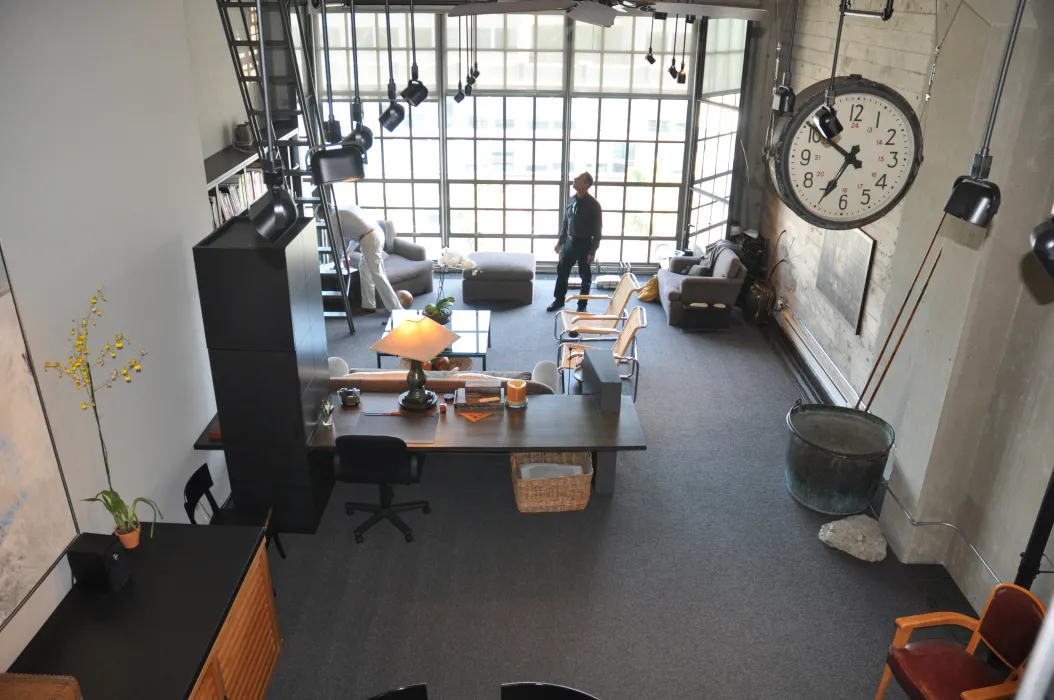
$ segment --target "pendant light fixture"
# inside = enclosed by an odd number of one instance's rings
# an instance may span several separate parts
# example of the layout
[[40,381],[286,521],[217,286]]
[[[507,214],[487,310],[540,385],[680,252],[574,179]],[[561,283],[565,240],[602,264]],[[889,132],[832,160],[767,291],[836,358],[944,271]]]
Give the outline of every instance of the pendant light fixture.
[[326,6],[326,2],[321,2],[320,14],[323,39],[324,63],[329,118],[322,122],[323,139],[326,143],[335,144],[339,143],[342,138],[340,122],[334,119],[331,69]]
[[471,96],[473,87],[475,80],[473,73],[472,67],[470,63],[472,54],[472,43],[471,19],[466,17],[466,64],[467,68],[465,82],[465,92],[466,96]]
[[297,212],[291,196],[284,186],[281,161],[275,147],[275,138],[270,103],[263,16],[262,0],[256,0],[256,11],[258,42],[260,79],[267,141],[267,154],[261,153],[260,159],[265,184],[269,191],[249,208],[248,217],[260,235],[272,243],[282,236],[297,219]]
[[652,49],[654,33],[654,27],[656,16],[656,14],[653,10],[652,14],[649,38],[649,45],[645,60],[650,64],[654,64],[656,61]]
[[354,92],[351,108],[351,117],[353,124],[352,132],[342,140],[345,145],[357,145],[362,152],[363,163],[368,163],[367,151],[372,147],[374,138],[372,130],[363,124],[364,110],[360,95],[357,55],[357,38],[356,15],[354,0],[350,0],[349,6],[350,14],[350,29],[351,33]]
[[388,94],[389,104],[381,115],[379,120],[382,127],[392,133],[405,118],[405,108],[396,102],[396,86],[394,78],[393,55],[391,37],[390,4],[389,0],[385,0],[385,14],[387,37],[387,49],[389,68]]
[[[1001,199],[999,187],[987,179],[991,169],[992,157],[989,150],[994,130],[995,122],[1024,11],[1026,0],[1019,0],[1012,27],[985,134],[979,151],[975,154],[970,174],[961,176],[955,181],[951,195],[944,208],[946,213],[980,227],[986,227],[991,219],[998,211]],[[1033,240],[1033,249],[1042,261],[1045,251],[1037,248]]]
[[402,91],[401,95],[413,108],[424,102],[427,98],[429,93],[428,88],[419,80],[419,71],[416,56],[416,33],[413,0],[410,0],[410,23],[412,58],[411,77],[406,88]]
[[465,98],[466,95],[463,88],[462,82],[460,78],[462,67],[461,59],[462,49],[462,39],[461,30],[462,22],[461,17],[457,17],[458,27],[458,76],[459,74],[458,90],[454,97],[454,101],[458,103],[462,102]]
[[686,84],[686,79],[685,63],[686,43],[687,35],[689,31],[689,24],[693,21],[693,17],[686,17],[683,29],[682,44],[682,58],[680,66],[680,70],[677,79],[677,84]]
[[675,27],[673,43],[673,55],[671,58],[671,64],[668,70],[668,72],[672,78],[676,80],[678,76],[678,71],[676,67],[676,59],[675,54],[676,52],[677,24],[678,19],[675,15]]
[[473,16],[471,19],[472,31],[474,36],[473,41],[473,64],[471,72],[474,79],[478,79],[480,72],[478,68],[478,28],[477,17]]

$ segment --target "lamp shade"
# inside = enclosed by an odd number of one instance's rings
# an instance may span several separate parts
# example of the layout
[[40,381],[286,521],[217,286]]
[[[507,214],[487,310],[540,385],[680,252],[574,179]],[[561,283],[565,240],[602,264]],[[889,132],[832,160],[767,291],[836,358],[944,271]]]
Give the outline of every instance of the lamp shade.
[[461,337],[455,333],[426,317],[422,316],[403,321],[371,347],[370,350],[424,362],[430,361]]

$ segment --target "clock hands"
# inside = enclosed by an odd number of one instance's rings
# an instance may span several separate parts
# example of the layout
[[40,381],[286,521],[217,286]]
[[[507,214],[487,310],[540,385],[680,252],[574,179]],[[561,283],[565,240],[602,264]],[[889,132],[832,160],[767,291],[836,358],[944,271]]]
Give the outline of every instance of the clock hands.
[[836,150],[844,156],[844,161],[840,169],[832,180],[829,181],[821,197],[817,200],[817,204],[836,189],[838,181],[847,168],[851,165],[858,169],[863,166],[857,155],[861,150],[859,145],[854,145],[849,152],[846,151],[832,141],[828,141]]

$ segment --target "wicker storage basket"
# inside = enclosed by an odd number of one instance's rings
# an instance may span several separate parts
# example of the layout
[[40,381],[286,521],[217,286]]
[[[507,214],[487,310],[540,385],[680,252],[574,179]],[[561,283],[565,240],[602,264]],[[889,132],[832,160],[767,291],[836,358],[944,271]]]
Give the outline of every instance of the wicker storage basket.
[[[518,510],[525,513],[570,511],[584,509],[589,501],[593,472],[591,452],[531,452],[529,453],[513,453],[511,457],[511,470],[515,499]],[[548,478],[522,479],[519,467],[533,463],[552,463],[580,465],[584,471],[582,475]]]
[[4,700],[81,700],[82,696],[77,682],[73,677],[55,676],[12,674],[0,673],[0,697]]

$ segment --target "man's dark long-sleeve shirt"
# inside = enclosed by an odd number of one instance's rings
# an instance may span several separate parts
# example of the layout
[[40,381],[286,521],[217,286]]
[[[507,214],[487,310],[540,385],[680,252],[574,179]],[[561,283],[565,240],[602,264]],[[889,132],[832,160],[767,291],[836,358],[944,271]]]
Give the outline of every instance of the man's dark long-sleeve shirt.
[[580,198],[573,194],[566,202],[557,245],[564,246],[569,243],[576,248],[588,245],[590,255],[595,255],[600,243],[602,231],[602,209],[597,200],[588,193]]

